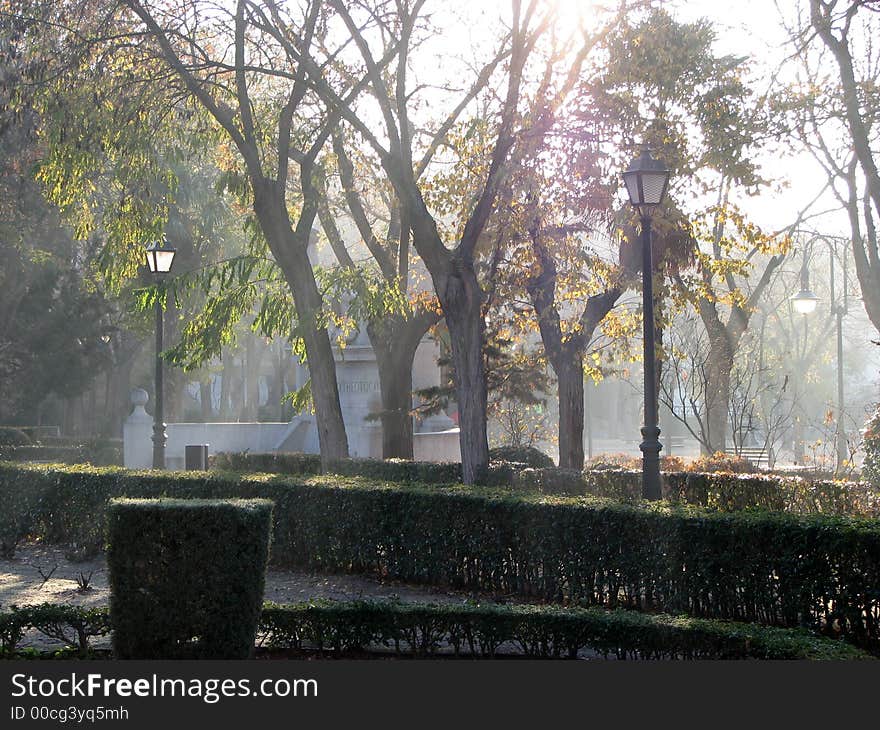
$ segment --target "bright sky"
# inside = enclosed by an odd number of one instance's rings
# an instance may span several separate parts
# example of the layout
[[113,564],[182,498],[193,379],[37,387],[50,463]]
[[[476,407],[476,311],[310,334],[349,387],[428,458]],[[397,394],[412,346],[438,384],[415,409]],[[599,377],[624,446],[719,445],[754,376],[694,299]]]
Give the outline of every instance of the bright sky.
[[[806,5],[806,0],[735,0],[725,2],[714,0],[665,0],[664,4],[682,21],[691,22],[701,18],[708,18],[716,28],[718,52],[722,54],[747,55],[753,58],[758,73],[766,77],[793,78],[789,72],[779,77],[778,70],[787,53],[787,36],[780,13],[791,23],[799,8]],[[789,226],[801,210],[812,202],[824,187],[825,173],[808,153],[780,155],[780,149],[775,149],[761,159],[762,173],[774,183],[771,190],[764,189],[759,197],[744,197],[736,201],[764,230],[773,231]],[[447,9],[457,8],[482,15],[509,14],[509,0],[450,0]],[[560,13],[575,27],[582,14],[590,14],[592,7],[613,5],[612,0],[555,0]],[[820,227],[829,234],[848,234],[848,223],[844,213],[835,213],[809,222],[810,227]],[[461,37],[444,39],[447,44],[462,47],[480,37],[485,28],[476,23],[470,27],[463,28]],[[839,208],[831,192],[826,192],[810,209],[816,212]]]

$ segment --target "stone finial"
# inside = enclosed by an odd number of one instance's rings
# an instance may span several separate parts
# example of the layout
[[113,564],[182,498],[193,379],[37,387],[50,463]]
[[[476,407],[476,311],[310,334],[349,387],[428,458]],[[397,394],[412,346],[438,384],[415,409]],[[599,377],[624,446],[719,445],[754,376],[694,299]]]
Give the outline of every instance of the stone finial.
[[132,411],[127,420],[130,422],[139,421],[145,421],[149,420],[152,424],[152,417],[146,412],[144,407],[147,403],[149,399],[149,395],[146,390],[139,388],[134,388],[130,394],[130,401],[133,406]]

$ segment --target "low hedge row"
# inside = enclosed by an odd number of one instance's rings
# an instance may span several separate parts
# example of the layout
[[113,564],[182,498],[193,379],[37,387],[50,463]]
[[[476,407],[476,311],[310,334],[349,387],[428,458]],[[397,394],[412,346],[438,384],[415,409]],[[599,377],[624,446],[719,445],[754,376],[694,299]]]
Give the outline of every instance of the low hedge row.
[[34,630],[46,637],[62,643],[67,650],[71,650],[81,655],[86,655],[93,648],[94,640],[109,637],[111,632],[110,613],[106,607],[87,608],[62,604],[45,603],[40,605],[20,607],[12,606],[9,611],[0,612],[0,656],[7,656],[15,653],[22,639],[27,631]]
[[801,630],[769,628],[754,625],[630,611],[526,605],[446,605],[388,602],[345,602],[321,601],[286,606],[266,604],[260,626],[270,648],[299,649],[308,646],[339,651],[360,650],[378,646],[394,649],[396,653],[426,656],[450,653],[492,657],[509,650],[535,658],[575,658],[582,650],[591,650],[606,657],[653,659],[863,659],[871,656],[844,642],[826,639]]
[[263,597],[273,503],[267,500],[114,499],[108,508],[108,563],[111,593],[110,604],[114,627],[114,653],[118,658],[143,659],[197,658],[246,659],[252,650]]
[[[423,462],[399,459],[347,458],[332,460],[328,466],[327,472],[343,476],[355,476],[403,483],[446,484],[461,482],[461,463]],[[296,453],[219,453],[210,458],[212,469],[222,471],[269,473],[302,476],[322,474],[320,455]]]
[[0,446],[0,461],[27,462],[31,461],[75,464],[80,463],[87,463],[95,465],[122,465],[122,450],[120,446],[112,444],[100,445],[79,444],[75,445],[41,444]]
[[[866,482],[804,479],[800,477],[719,472],[668,472],[663,474],[663,497],[667,500],[727,511],[755,508],[804,514],[833,514],[878,518],[880,514],[880,489]],[[500,460],[491,464],[485,485],[521,492],[549,495],[608,497],[616,500],[633,501],[641,498],[641,471],[615,468],[589,470],[582,472],[556,468],[533,468],[524,464]],[[460,482],[460,464],[368,459],[344,459],[333,462],[328,469],[329,473],[414,484],[448,484]],[[269,473],[300,476],[321,474],[320,456],[292,453],[221,453],[212,458],[213,469],[241,472]],[[512,455],[507,452],[497,452],[498,457]]]
[[0,515],[22,533],[53,543],[100,544],[106,503],[111,497],[266,498],[275,502],[272,560],[279,567],[376,574],[407,581],[534,598],[545,601],[626,607],[793,627],[807,627],[846,636],[863,645],[880,645],[880,522],[875,520],[755,511],[724,513],[662,502],[626,504],[598,498],[515,495],[501,490],[396,484],[330,476],[293,479],[209,473],[131,472],[114,468],[16,466],[0,464]]
[[[818,637],[808,632],[677,616],[643,614],[622,610],[610,611],[594,608],[571,609],[541,606],[449,605],[387,602],[344,602],[320,601],[289,605],[264,604],[258,634],[263,645],[275,650],[317,649],[343,651],[390,648],[400,655],[435,656],[449,653],[488,657],[513,651],[535,658],[573,657],[585,649],[607,657],[653,659],[776,659],[840,660],[871,659],[870,655],[845,642]],[[14,655],[26,631],[33,629],[66,645],[68,651],[87,657],[96,640],[111,636],[110,612],[105,608],[86,609],[72,606],[46,604],[0,612],[0,654]]]
[[[799,514],[825,514],[880,518],[880,490],[865,482],[805,479],[800,477],[757,474],[743,474],[720,472],[670,472],[662,474],[663,499],[726,511],[735,511],[755,508]],[[527,470],[517,474],[515,486],[527,489],[533,487],[546,494],[586,494],[630,501],[641,498],[641,471],[625,470],[605,470],[559,475],[560,470]]]

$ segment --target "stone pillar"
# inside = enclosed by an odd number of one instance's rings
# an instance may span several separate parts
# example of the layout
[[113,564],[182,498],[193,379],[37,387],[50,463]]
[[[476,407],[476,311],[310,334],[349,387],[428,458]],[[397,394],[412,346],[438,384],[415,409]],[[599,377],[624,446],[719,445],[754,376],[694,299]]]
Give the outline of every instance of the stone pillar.
[[123,424],[123,445],[124,467],[135,469],[147,469],[152,467],[152,440],[153,418],[146,412],[144,407],[148,401],[149,395],[145,390],[138,388],[131,390],[130,399],[134,409]]
[[[435,340],[426,335],[420,343],[416,351],[413,367],[413,390],[420,390],[435,386],[440,386],[440,369],[437,363],[440,353],[439,345]],[[455,423],[444,410],[423,419],[416,429],[416,433],[431,433],[442,432],[457,428]]]

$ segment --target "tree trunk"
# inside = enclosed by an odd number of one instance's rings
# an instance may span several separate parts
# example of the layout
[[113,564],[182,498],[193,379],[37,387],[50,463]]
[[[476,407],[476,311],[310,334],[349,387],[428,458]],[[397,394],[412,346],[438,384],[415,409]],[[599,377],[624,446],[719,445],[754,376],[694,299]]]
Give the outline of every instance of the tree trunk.
[[400,352],[404,348],[396,347],[390,342],[388,347],[379,342],[374,347],[377,358],[382,404],[381,422],[382,426],[382,458],[392,458],[413,459],[413,421],[411,413],[412,403],[412,367],[414,352]]
[[316,418],[322,463],[326,466],[330,460],[348,457],[348,443],[340,406],[334,358],[327,330],[319,326],[318,320],[322,307],[322,298],[316,284],[307,252],[308,234],[301,241],[291,225],[283,193],[273,181],[265,179],[254,182],[254,210],[270,248],[285,276],[294,302],[305,346]]
[[209,373],[199,381],[200,407],[201,417],[203,422],[210,422],[213,418],[212,389],[212,379]]
[[728,407],[730,399],[730,374],[733,367],[733,354],[723,343],[714,346],[710,346],[707,370],[705,395],[706,399],[706,417],[710,455],[716,452],[724,452],[727,448],[726,436],[727,436]]
[[584,425],[584,374],[582,354],[579,352],[571,354],[567,353],[554,366],[558,383],[559,427],[559,467],[581,471],[584,465],[584,449],[583,445]]
[[438,294],[445,316],[450,338],[458,406],[463,480],[465,484],[472,484],[481,480],[487,471],[489,458],[486,416],[487,410],[487,390],[483,348],[484,340],[484,322],[481,310],[482,294],[473,266],[459,265],[447,276],[438,289]]
[[406,319],[395,317],[367,323],[367,331],[377,359],[382,403],[382,418],[383,458],[413,459],[412,378],[412,371],[415,354],[421,340],[430,327],[439,320],[439,315],[426,311],[421,311]]
[[265,348],[262,343],[254,333],[250,332],[246,335],[242,377],[243,381],[243,401],[240,420],[244,422],[254,422],[258,420],[259,404],[259,385],[260,371]]
[[221,389],[219,413],[220,421],[225,422],[231,421],[232,403],[232,393],[234,380],[236,376],[231,354],[227,353],[227,357],[223,362],[221,377]]

